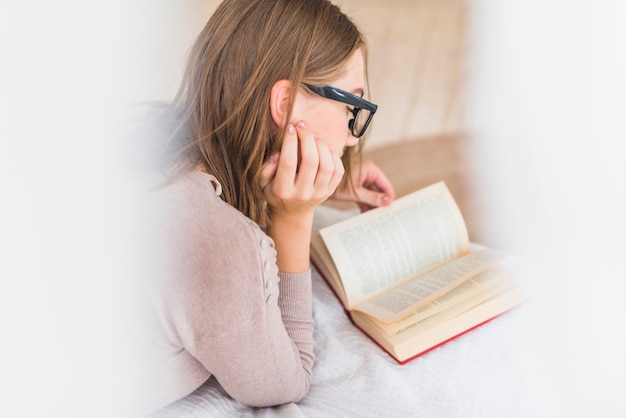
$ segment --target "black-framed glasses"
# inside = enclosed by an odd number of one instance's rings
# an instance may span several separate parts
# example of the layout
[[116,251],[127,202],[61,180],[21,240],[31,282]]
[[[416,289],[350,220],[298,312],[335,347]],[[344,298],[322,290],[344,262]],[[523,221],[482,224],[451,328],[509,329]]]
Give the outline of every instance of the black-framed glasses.
[[309,89],[320,96],[354,106],[351,110],[353,117],[349,122],[348,126],[353,136],[359,138],[364,135],[376,111],[378,106],[358,96],[335,87],[329,86],[318,87],[306,83],[302,83]]

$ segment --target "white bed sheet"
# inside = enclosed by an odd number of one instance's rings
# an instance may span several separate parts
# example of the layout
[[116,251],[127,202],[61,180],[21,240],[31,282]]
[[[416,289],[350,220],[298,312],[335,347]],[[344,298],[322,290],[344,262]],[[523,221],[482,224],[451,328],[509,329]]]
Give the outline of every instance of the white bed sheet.
[[[316,360],[309,394],[300,402],[272,408],[250,408],[229,397],[212,378],[189,396],[159,411],[154,417],[425,417],[549,417],[560,415],[553,410],[548,388],[544,387],[537,361],[539,347],[526,319],[532,304],[526,304],[453,341],[404,365],[399,365],[350,322],[333,293],[317,272],[312,270],[315,329],[315,348]],[[342,216],[324,209],[321,218],[322,225],[331,217]]]

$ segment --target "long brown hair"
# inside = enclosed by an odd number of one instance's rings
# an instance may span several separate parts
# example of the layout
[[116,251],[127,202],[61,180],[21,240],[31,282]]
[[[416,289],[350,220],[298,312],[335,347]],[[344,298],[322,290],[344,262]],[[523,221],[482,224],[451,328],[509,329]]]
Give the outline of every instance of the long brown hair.
[[[216,10],[198,37],[191,51],[180,89],[172,104],[178,115],[179,124],[175,134],[177,158],[173,171],[178,171],[184,167],[198,167],[215,176],[222,185],[223,193],[222,198],[261,226],[267,225],[268,217],[259,180],[262,164],[281,147],[284,130],[277,130],[271,118],[269,102],[270,92],[276,81],[284,79],[291,81],[294,86],[301,86],[303,82],[320,85],[327,84],[342,76],[347,61],[357,49],[361,49],[366,57],[365,39],[359,30],[339,8],[326,0],[225,0]],[[350,178],[351,161],[355,151],[349,148],[343,157],[346,170],[342,187],[346,187]],[[295,94],[291,94],[287,120],[290,120]]]

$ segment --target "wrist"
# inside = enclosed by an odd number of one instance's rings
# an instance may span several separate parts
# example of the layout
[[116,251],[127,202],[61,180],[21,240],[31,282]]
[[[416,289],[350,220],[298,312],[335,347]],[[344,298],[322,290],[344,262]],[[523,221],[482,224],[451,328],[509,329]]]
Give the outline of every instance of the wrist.
[[287,228],[294,228],[297,230],[311,228],[313,223],[315,208],[306,208],[308,209],[297,211],[287,211],[269,210],[269,215],[270,225],[286,227]]
[[277,253],[277,264],[280,272],[291,273],[307,271],[310,267],[310,245],[311,233],[313,225],[313,210],[311,213],[301,214],[298,216],[287,216],[276,214],[270,215],[270,223],[267,228],[267,234],[273,239]]

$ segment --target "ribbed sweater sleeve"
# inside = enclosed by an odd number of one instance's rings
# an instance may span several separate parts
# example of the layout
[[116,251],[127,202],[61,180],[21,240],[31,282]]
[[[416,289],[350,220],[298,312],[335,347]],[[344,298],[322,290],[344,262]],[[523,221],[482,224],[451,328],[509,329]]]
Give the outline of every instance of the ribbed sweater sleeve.
[[308,371],[310,377],[310,372],[313,366],[314,360],[313,350],[314,346],[313,334],[314,324],[312,317],[311,280],[311,271],[303,273],[280,273],[280,293],[279,304],[283,321],[285,325],[287,332],[298,348],[304,369]]

